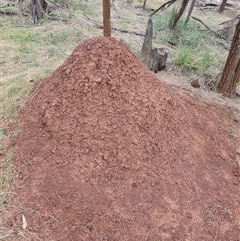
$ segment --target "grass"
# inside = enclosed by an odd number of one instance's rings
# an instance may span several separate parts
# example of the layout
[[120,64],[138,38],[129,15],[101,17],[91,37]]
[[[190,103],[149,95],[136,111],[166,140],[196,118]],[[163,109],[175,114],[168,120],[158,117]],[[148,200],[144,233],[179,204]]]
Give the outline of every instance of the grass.
[[200,73],[205,71],[209,69],[212,65],[213,64],[215,59],[215,55],[210,53],[207,51],[197,51],[193,49],[185,47],[180,47],[176,52],[176,59],[174,60],[174,64],[178,67],[179,67],[186,71],[192,71],[190,70],[196,71]]
[[[197,22],[191,19],[190,19],[188,23],[185,23],[186,16],[183,16],[178,22],[176,26],[173,30],[169,30],[169,24],[174,16],[176,12],[176,8],[172,7],[167,10],[160,15],[154,16],[153,20],[154,24],[154,28],[156,32],[156,36],[155,41],[163,44],[170,47],[174,53],[173,63],[176,69],[186,75],[186,73],[194,73],[198,75],[202,75],[210,70],[209,78],[214,77],[217,69],[221,69],[225,61],[227,55],[227,51],[222,50],[219,46],[218,39],[210,33],[203,30],[201,25]],[[171,43],[175,43],[175,46],[171,46],[170,42]]]
[[1,89],[4,89],[1,94],[0,99],[1,108],[0,111],[0,116],[4,116],[4,117],[7,122],[7,123],[12,121],[15,117],[17,107],[19,106],[22,101],[22,98],[28,94],[29,89],[32,84],[30,82],[22,80],[24,79],[24,75],[20,75],[7,82],[1,82]]
[[97,9],[92,5],[89,4],[85,2],[79,1],[73,1],[71,5],[71,7],[73,11],[82,12],[88,15],[89,16],[95,16],[97,14],[95,10]]
[[0,193],[0,207],[5,204],[8,204],[10,200],[10,186],[13,176],[14,172],[14,168],[12,160],[13,153],[12,151],[8,151],[6,154],[5,158],[0,164],[1,164],[0,181],[0,188],[1,192]]
[[1,66],[2,76],[0,84],[1,91],[0,102],[1,107],[0,114],[7,122],[14,118],[17,108],[22,104],[23,100],[33,85],[30,81],[34,80],[35,82],[42,78],[46,77],[49,73],[53,72],[56,68],[68,55],[69,49],[74,47],[86,37],[81,31],[81,29],[71,28],[63,24],[60,26],[49,25],[47,24],[43,26],[23,27],[3,27],[1,30],[2,43],[1,41],[2,53]]

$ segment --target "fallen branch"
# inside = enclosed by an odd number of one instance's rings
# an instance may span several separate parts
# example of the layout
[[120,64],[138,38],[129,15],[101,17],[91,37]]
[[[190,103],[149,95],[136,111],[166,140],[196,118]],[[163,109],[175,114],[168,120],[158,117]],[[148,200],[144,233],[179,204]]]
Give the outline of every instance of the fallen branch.
[[12,5],[16,5],[14,4],[8,3],[6,4],[1,6],[0,8],[4,8],[9,7]]
[[17,12],[7,11],[0,9],[0,14],[5,15],[11,16],[15,15],[19,15],[18,14]]
[[[124,33],[134,34],[138,36],[145,36],[145,34],[144,33],[140,33],[135,31],[125,30],[113,27],[110,29]],[[103,29],[103,26],[101,25],[94,25],[97,27],[101,29]]]
[[61,7],[57,4],[49,0],[46,0],[47,3],[50,7],[50,5],[54,5],[55,7],[59,8]]
[[203,11],[204,10],[200,8],[200,10],[204,15],[208,15]]
[[160,6],[160,7],[153,12],[150,16],[152,16],[156,13],[162,9],[164,9],[165,6],[169,7],[170,6],[175,2],[178,0],[169,0],[169,1]]
[[228,41],[225,37],[219,34],[210,28],[199,19],[195,17],[191,16],[193,19],[199,22],[205,27],[216,35],[220,38],[226,40],[224,41]]
[[[146,35],[143,33],[137,32],[135,31],[125,30],[113,27],[111,27],[111,31],[112,30],[118,31],[124,33],[135,34],[135,35],[144,37]],[[88,20],[92,22],[94,26],[98,28],[103,29],[103,25],[99,25],[98,22],[98,21],[91,19],[85,14],[83,14]]]
[[216,10],[216,7],[214,7],[206,5],[207,6],[200,7],[196,7],[196,9],[205,10]]
[[225,10],[230,10],[234,12],[239,13],[239,9],[237,9],[230,7],[225,7]]
[[236,20],[239,18],[240,18],[240,14],[239,14],[234,18],[230,20],[226,21],[225,21],[219,24],[220,25],[222,25],[234,22]]
[[145,7],[145,9],[142,8],[144,7],[140,6],[135,6],[133,7],[137,9],[141,9],[148,11],[154,11],[154,9],[153,8]]
[[48,15],[47,18],[52,20],[55,21],[59,21],[68,22],[69,20],[68,19],[64,19],[57,17]]

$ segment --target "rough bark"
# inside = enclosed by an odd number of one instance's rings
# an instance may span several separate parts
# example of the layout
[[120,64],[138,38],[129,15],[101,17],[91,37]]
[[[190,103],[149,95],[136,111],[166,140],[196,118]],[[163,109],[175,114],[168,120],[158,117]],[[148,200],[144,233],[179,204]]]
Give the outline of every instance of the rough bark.
[[146,32],[143,45],[142,44],[141,57],[142,61],[147,67],[149,70],[151,67],[151,57],[152,47],[153,29],[153,24],[151,18],[150,18],[147,25]]
[[232,42],[229,54],[219,83],[217,87],[217,91],[228,97],[232,95],[236,90],[236,86],[239,81],[240,83],[240,18],[237,24],[234,36]]
[[182,4],[175,16],[173,20],[170,24],[170,29],[174,29],[174,28],[176,25],[178,21],[181,17],[184,11],[185,10],[189,0],[183,0]]
[[103,36],[106,37],[110,37],[111,35],[111,27],[110,10],[111,7],[110,0],[103,0]]
[[168,55],[166,49],[162,48],[157,49],[157,48],[152,49],[153,28],[153,24],[151,19],[150,17],[147,25],[146,32],[144,40],[142,47],[141,54],[141,59],[142,61],[148,69],[153,71],[156,73],[161,70],[165,68]]
[[41,19],[43,18],[43,13],[44,11],[47,7],[47,2],[44,0],[30,0],[30,4],[32,16],[34,23],[36,23]]
[[227,1],[228,0],[223,0],[220,7],[219,12],[222,13],[224,11]]

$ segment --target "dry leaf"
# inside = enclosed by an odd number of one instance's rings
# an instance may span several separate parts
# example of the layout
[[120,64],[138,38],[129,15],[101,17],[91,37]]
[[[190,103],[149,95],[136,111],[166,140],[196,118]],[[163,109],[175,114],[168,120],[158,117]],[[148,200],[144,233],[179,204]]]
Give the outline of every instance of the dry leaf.
[[22,213],[22,228],[25,229],[26,229],[27,225],[27,222],[25,217]]

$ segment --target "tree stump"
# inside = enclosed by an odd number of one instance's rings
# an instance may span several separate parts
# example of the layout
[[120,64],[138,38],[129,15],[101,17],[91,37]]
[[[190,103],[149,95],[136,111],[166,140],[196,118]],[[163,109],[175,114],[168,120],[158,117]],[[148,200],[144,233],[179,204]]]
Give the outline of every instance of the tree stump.
[[156,73],[161,70],[165,68],[166,67],[166,63],[168,55],[167,50],[163,48],[154,48],[151,52],[151,53],[150,70],[154,71]]
[[162,48],[157,49],[157,48],[152,49],[153,28],[151,17],[148,22],[145,36],[143,45],[142,46],[141,55],[141,59],[148,69],[153,71],[156,73],[161,70],[165,68],[166,64],[166,59],[167,61],[168,54],[166,49]]
[[43,18],[43,13],[45,9],[46,11],[47,7],[47,2],[44,0],[30,0],[30,4],[32,16],[34,24],[38,23],[39,20]]
[[153,24],[151,18],[149,18],[146,30],[144,41],[143,46],[142,44],[141,57],[142,61],[147,67],[149,70],[151,67],[151,57],[152,47],[153,29]]

